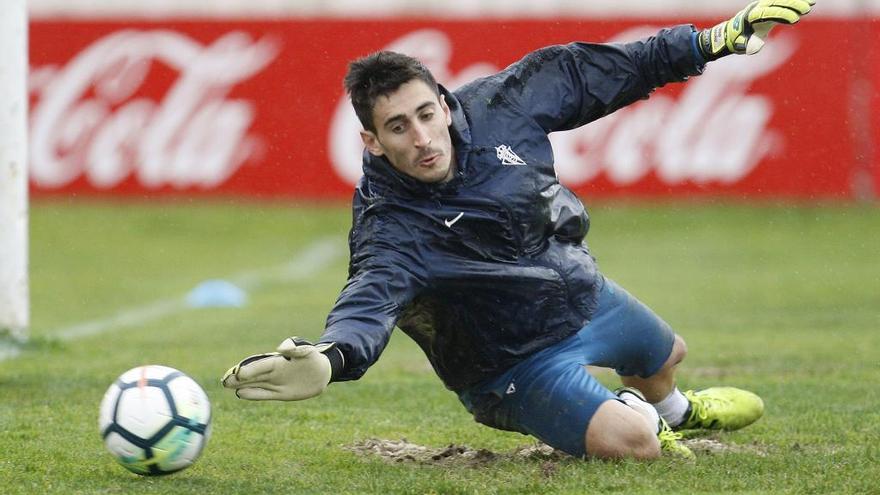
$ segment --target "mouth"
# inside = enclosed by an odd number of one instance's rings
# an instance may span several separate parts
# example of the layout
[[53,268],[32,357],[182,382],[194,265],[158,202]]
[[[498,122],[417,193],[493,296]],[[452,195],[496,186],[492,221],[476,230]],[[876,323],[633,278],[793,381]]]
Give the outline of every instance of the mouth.
[[441,155],[439,153],[435,153],[428,156],[419,160],[417,163],[420,167],[431,167],[435,165],[439,160]]

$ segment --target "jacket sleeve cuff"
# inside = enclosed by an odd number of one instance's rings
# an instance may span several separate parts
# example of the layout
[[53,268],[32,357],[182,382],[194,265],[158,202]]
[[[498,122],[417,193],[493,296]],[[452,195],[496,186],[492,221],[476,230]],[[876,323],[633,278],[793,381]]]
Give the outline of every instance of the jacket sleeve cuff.
[[691,41],[695,60],[698,65],[702,65],[706,64],[709,60],[704,53],[700,46],[700,32],[695,30],[691,34]]

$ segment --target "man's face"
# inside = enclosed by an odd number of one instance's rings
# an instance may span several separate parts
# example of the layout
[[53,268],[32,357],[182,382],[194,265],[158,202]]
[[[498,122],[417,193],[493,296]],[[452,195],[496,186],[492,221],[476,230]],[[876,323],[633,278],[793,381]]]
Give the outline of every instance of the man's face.
[[454,173],[453,154],[449,129],[451,122],[451,113],[442,96],[438,97],[425,82],[416,79],[405,83],[392,93],[378,98],[373,108],[373,121],[377,132],[361,131],[362,140],[370,153],[376,156],[384,155],[395,169],[420,181],[430,183],[448,181]]

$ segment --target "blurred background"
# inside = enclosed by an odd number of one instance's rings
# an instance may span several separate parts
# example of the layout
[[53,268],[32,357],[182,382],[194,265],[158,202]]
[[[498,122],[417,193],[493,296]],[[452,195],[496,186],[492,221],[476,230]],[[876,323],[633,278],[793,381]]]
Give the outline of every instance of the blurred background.
[[[29,0],[30,28],[30,184],[35,198],[47,195],[132,196],[156,195],[266,197],[294,200],[347,200],[360,172],[359,126],[340,88],[348,60],[377,50],[394,49],[423,58],[445,86],[451,87],[500,69],[540,46],[571,41],[621,41],[641,38],[668,24],[691,23],[702,29],[732,16],[745,1],[648,0],[608,1],[448,0],[444,1],[356,0],[166,0],[146,2],[99,0]],[[877,144],[880,133],[880,0],[822,0],[797,29],[776,29],[764,51],[753,57],[730,57],[710,65],[705,74],[686,84],[664,88],[651,98],[582,129],[553,137],[560,179],[585,197],[706,197],[873,200],[880,185]]]

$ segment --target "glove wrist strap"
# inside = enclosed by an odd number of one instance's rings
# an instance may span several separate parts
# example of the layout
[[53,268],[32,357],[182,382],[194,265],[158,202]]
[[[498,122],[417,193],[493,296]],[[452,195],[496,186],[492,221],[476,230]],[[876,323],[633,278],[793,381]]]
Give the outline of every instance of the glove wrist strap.
[[330,383],[335,382],[344,369],[344,356],[341,350],[335,345],[331,346],[321,352],[329,359],[331,370],[331,374]]
[[297,345],[314,345],[319,352],[327,357],[331,366],[331,375],[330,382],[332,383],[341,374],[344,369],[344,355],[341,350],[337,347],[335,342],[312,344],[312,342],[306,339],[299,337],[291,337],[292,341]]
[[728,47],[726,41],[726,28],[727,20],[711,28],[701,31],[698,36],[698,47],[704,58],[708,61],[712,61],[732,53]]

